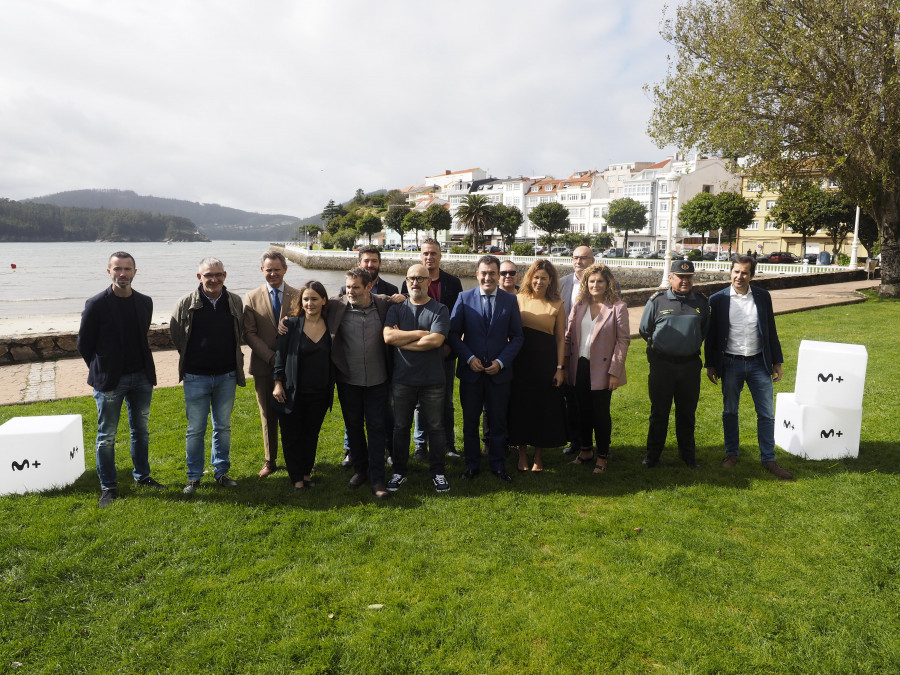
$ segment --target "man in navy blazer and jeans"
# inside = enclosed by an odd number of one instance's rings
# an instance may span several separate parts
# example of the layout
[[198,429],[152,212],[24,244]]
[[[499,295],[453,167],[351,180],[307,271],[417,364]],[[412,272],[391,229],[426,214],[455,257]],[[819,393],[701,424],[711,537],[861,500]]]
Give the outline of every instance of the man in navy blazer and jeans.
[[738,412],[741,392],[745,382],[753,399],[757,415],[757,436],[763,466],[779,478],[789,480],[793,476],[775,461],[774,448],[774,421],[773,382],[779,381],[783,374],[783,355],[776,329],[771,297],[768,291],[749,285],[755,273],[756,259],[740,254],[732,263],[731,286],[712,295],[709,301],[711,319],[705,347],[707,376],[715,385],[721,379],[724,408],[722,416],[726,454],[721,466],[731,468],[738,462],[739,426]]
[[134,479],[137,484],[160,489],[165,487],[151,478],[148,454],[149,442],[149,417],[152,393],[156,380],[155,366],[148,342],[148,332],[152,316],[152,298],[133,290],[131,286],[136,270],[134,258],[128,253],[119,251],[110,255],[107,271],[111,279],[111,286],[86,301],[77,340],[77,349],[89,367],[88,382],[93,388],[98,414],[98,427],[96,439],[96,464],[102,492],[98,506],[103,509],[118,497],[114,451],[117,431],[123,399],[127,406],[131,435],[131,452]]
[[494,256],[486,255],[479,258],[476,275],[479,286],[460,294],[451,315],[449,339],[458,357],[457,375],[460,381],[460,398],[463,412],[465,472],[461,475],[465,479],[472,479],[478,474],[480,462],[480,421],[483,408],[486,409],[491,434],[488,443],[489,464],[492,473],[504,482],[512,482],[504,467],[507,436],[507,414],[512,376],[512,364],[523,343],[521,318],[516,297],[498,288],[500,261]]

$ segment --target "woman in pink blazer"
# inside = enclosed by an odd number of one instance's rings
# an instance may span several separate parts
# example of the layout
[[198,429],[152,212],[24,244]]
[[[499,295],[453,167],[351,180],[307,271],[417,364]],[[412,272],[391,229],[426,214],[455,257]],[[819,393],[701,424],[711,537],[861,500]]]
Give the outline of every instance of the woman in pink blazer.
[[593,473],[600,474],[606,470],[611,440],[611,425],[610,404],[612,391],[626,384],[625,362],[630,341],[629,317],[626,304],[619,299],[614,279],[609,268],[602,264],[595,264],[583,272],[578,302],[572,307],[568,320],[566,335],[566,353],[565,364],[568,381],[575,386],[581,430],[582,447],[573,464],[586,464],[594,460],[591,438],[596,437],[597,457]]

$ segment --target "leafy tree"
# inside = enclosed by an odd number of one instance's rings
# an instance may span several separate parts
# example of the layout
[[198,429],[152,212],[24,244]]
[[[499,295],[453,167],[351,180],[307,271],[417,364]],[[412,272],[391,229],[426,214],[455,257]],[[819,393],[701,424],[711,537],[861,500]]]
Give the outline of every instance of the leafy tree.
[[766,221],[772,221],[788,227],[796,234],[801,235],[801,245],[802,255],[806,256],[806,246],[807,238],[813,235],[823,226],[827,213],[826,195],[817,182],[804,180],[796,182],[782,190],[773,208],[769,210]]
[[495,227],[499,233],[503,242],[504,247],[508,250],[512,247],[519,229],[524,220],[524,216],[518,207],[501,204],[496,204],[494,208],[496,218]]
[[682,205],[678,213],[678,222],[681,227],[692,234],[701,235],[701,249],[705,244],[705,233],[718,228],[716,212],[716,196],[711,193],[700,192]]
[[590,245],[592,249],[600,250],[604,250],[612,247],[613,241],[613,236],[609,233],[599,233],[591,235],[590,239]]
[[647,225],[646,207],[633,199],[627,197],[614,200],[610,202],[606,219],[608,226],[619,232],[624,232],[624,247],[627,251],[628,234],[631,230],[636,232],[644,229]]
[[333,240],[335,248],[343,250],[352,250],[355,246],[359,234],[357,230],[352,228],[342,228],[333,235]]
[[560,236],[559,241],[561,244],[573,251],[576,248],[580,246],[590,246],[590,236],[583,233],[571,232],[567,232]]
[[496,223],[496,218],[494,212],[494,207],[484,195],[469,194],[463,197],[456,213],[457,220],[461,226],[471,234],[472,248],[479,251],[483,245],[484,233],[494,228]]
[[831,239],[833,256],[837,256],[846,238],[853,230],[855,223],[855,205],[850,202],[841,191],[829,190],[824,193],[824,218],[822,223],[823,227]]
[[403,226],[407,232],[411,231],[415,232],[415,240],[417,246],[418,244],[419,236],[419,232],[427,228],[426,219],[424,213],[420,211],[410,210],[404,218]]
[[382,220],[378,216],[373,213],[365,213],[357,222],[357,230],[360,234],[368,237],[368,242],[371,246],[372,235],[380,232],[383,228]]
[[509,249],[511,254],[522,256],[535,256],[534,245],[529,242],[520,242],[518,243],[513,243]]
[[333,249],[335,244],[334,241],[334,236],[330,233],[326,231],[321,235],[320,239],[320,243],[323,249]]
[[561,204],[557,202],[541,203],[530,212],[529,217],[533,225],[545,233],[539,240],[542,245],[552,247],[557,236],[567,232],[569,227],[568,210]]
[[880,244],[879,240],[880,236],[877,222],[866,211],[861,211],[860,218],[860,222],[858,235],[859,241],[864,246],[870,258],[878,255],[880,248]]
[[397,232],[402,243],[404,235],[407,231],[404,224],[404,220],[406,216],[410,211],[409,207],[405,205],[397,205],[395,206],[390,206],[384,218],[384,226],[386,230]]
[[849,198],[874,216],[881,230],[883,272],[880,296],[900,297],[900,89],[897,70],[900,59],[900,4],[892,0],[858,0],[835,3],[815,3],[804,0],[687,0],[663,23],[662,36],[676,48],[673,63],[665,80],[650,87],[656,105],[648,131],[658,144],[717,151],[728,157],[747,156],[758,179],[774,183],[787,181],[813,168],[838,181]]
[[446,231],[450,229],[452,225],[452,217],[447,208],[439,204],[431,204],[424,212],[425,228],[432,231],[436,237],[439,231]]
[[326,223],[326,227],[334,218],[345,215],[348,212],[340,204],[336,204],[333,199],[329,201],[322,213],[321,219]]
[[386,205],[402,205],[407,203],[406,195],[398,190],[394,189],[389,191],[386,195]]
[[729,242],[729,254],[731,251],[731,244],[736,238],[738,229],[745,229],[753,222],[755,211],[751,201],[734,192],[723,192],[715,196],[714,209],[717,224],[715,228],[720,230],[722,240]]
[[319,226],[315,224],[310,224],[306,226],[306,231],[310,238],[310,242],[314,241],[319,234],[323,232],[323,229]]
[[355,193],[354,197],[352,201],[354,205],[364,205],[366,202],[366,196],[364,191],[362,188],[358,188]]

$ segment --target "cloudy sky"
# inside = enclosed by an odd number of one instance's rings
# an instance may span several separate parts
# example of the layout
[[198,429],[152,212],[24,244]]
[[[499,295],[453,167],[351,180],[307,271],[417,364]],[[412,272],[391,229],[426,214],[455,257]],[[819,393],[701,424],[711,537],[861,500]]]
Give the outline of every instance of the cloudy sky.
[[318,213],[329,199],[349,199],[355,191],[408,186],[442,171],[481,167],[494,176],[549,174],[560,177],[581,169],[603,169],[612,162],[663,160],[672,150],[658,149],[645,132],[652,105],[641,87],[664,78],[668,48],[657,32],[666,0],[602,0],[406,2],[387,0],[5,0],[0,35],[0,196],[18,200],[72,189],[109,188],[302,217]]

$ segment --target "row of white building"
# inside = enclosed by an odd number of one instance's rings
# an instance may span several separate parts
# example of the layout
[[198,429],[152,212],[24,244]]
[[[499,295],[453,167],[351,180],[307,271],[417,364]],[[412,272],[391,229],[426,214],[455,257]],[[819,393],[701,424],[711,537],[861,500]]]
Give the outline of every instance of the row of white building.
[[[524,221],[517,235],[517,241],[534,242],[545,233],[534,226],[528,216],[541,203],[558,202],[568,209],[571,232],[588,234],[611,233],[620,247],[625,236],[607,227],[606,218],[609,202],[628,196],[646,206],[648,224],[643,230],[628,236],[628,247],[664,251],[671,226],[676,243],[691,235],[679,229],[677,216],[680,206],[700,192],[718,193],[740,189],[740,178],[729,171],[724,161],[718,158],[695,157],[691,160],[676,156],[660,162],[634,162],[610,165],[605,171],[591,170],[577,171],[562,180],[550,176],[494,178],[480,168],[452,171],[426,177],[421,184],[402,189],[415,210],[424,210],[433,204],[444,205],[454,217],[463,197],[472,194],[485,195],[492,203],[518,207],[523,214]],[[449,242],[461,241],[467,235],[454,218],[452,228],[439,236]],[[410,243],[400,242],[396,233],[387,231],[385,244]],[[489,245],[501,245],[499,233],[491,232]]]

